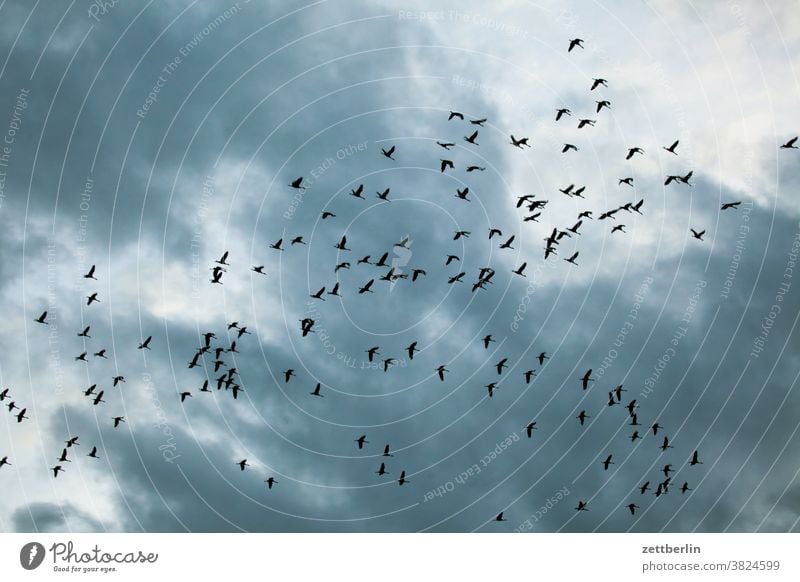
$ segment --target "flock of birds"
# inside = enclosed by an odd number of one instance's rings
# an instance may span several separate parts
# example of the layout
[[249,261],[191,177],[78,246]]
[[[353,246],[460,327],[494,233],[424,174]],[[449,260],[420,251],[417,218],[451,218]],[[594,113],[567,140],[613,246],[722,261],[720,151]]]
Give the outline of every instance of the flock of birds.
[[[226,325],[223,343],[213,331],[202,334],[202,341],[188,362],[188,369],[201,368],[208,375],[197,393],[210,393],[213,384],[218,392],[224,388],[235,401],[242,390],[236,367],[226,360],[226,355],[238,353],[237,343],[252,332],[235,320]],[[340,272],[351,270],[353,261],[347,259],[353,251],[345,234],[335,246],[339,259],[332,272],[338,279],[333,285],[325,284],[309,296],[320,303],[351,291],[360,295],[376,293],[379,282],[395,283],[403,279],[413,283],[428,274],[425,268],[410,268],[407,272],[389,263],[390,249],[375,255],[365,254],[354,263],[382,270],[380,275],[368,276],[348,290],[338,278]],[[632,444],[650,434],[660,445],[655,449],[664,455],[674,447],[657,418],[645,427],[639,422],[640,406],[634,398],[623,405],[624,385],[618,385],[607,391],[607,406],[623,410],[631,429],[628,439]],[[558,246],[564,239],[579,236],[584,225],[595,219],[594,210],[580,211],[571,225],[555,226],[544,240],[543,254],[545,261],[558,254]],[[628,214],[643,215],[644,199],[632,200],[598,214],[596,221],[614,221],[611,233],[626,233],[627,225],[617,219]],[[664,464],[658,476],[637,486],[641,496],[650,491],[658,498],[669,493],[678,470],[674,461]],[[522,222],[538,222],[550,201],[526,193],[516,198],[516,208],[527,210]],[[479,147],[479,133],[488,119],[467,119],[462,112],[450,111],[447,120],[464,122],[470,128],[462,140],[470,147]],[[79,445],[79,436],[69,436],[59,455],[54,455],[53,477],[57,478],[71,460],[69,455]],[[379,345],[364,349],[369,362],[378,362],[385,373],[398,364],[398,357],[381,354]],[[0,391],[0,400],[20,423],[28,419],[27,408],[18,406],[8,387]],[[230,266],[229,255],[226,251],[211,267],[210,283],[221,285]],[[498,376],[484,386],[490,399],[499,388],[510,359],[503,357],[492,366]],[[471,285],[473,293],[486,288],[497,274],[494,268],[486,266],[479,269]],[[487,240],[500,240],[499,249],[515,249],[516,234],[506,237],[500,228],[490,227]],[[665,176],[664,185],[692,186],[693,171],[689,169]],[[587,186],[572,183],[558,189],[563,196],[586,201]],[[82,391],[94,407],[106,404],[105,390],[94,384]],[[301,234],[286,241],[281,238],[268,246],[279,253],[306,243]],[[105,348],[82,351],[74,360],[87,363],[94,359],[107,357]],[[299,335],[304,338],[315,332],[315,319],[306,317],[300,320]],[[590,115],[598,116],[613,105],[608,98],[595,99]],[[386,443],[381,456],[385,458],[375,472],[380,477],[388,476],[387,459],[394,457]],[[594,128],[600,119],[577,114],[577,129]],[[511,135],[509,145],[519,149],[531,148],[531,138]],[[463,283],[468,272],[459,269],[442,280],[449,285]],[[626,162],[647,154],[642,147],[634,146],[623,153]],[[589,390],[595,380],[590,369],[577,381],[583,391]],[[562,123],[574,115],[570,108],[558,108],[555,113],[555,123]],[[431,375],[444,382],[449,371],[445,362],[432,369]],[[445,268],[462,263],[460,256],[444,252],[442,263]],[[440,173],[456,170],[457,164],[454,159],[440,158]],[[413,341],[404,350],[410,363],[420,350],[419,341]],[[610,87],[606,79],[594,78],[589,89],[590,93]],[[381,155],[393,163],[399,150],[395,145],[381,150]],[[348,193],[352,198],[365,200],[365,184],[359,184]],[[702,465],[699,452],[695,450],[686,456],[688,467]],[[532,382],[539,370],[530,367],[521,374],[526,385]],[[676,140],[661,149],[678,158],[680,141]],[[538,428],[535,418],[522,427],[529,440]],[[610,452],[601,462],[602,470],[607,471],[614,465],[615,453]],[[470,203],[469,188],[465,187],[454,194],[458,201]],[[591,417],[585,408],[574,419],[583,428]],[[102,302],[97,291],[86,296],[86,307]],[[85,343],[91,339],[91,324],[76,334]],[[125,420],[124,416],[111,414],[109,424],[117,429]],[[584,47],[584,40],[577,38],[569,41],[568,52]],[[191,389],[177,393],[183,405],[196,394]],[[371,441],[363,434],[353,440],[361,451]],[[459,230],[453,233],[452,241],[470,238],[471,231]],[[307,189],[302,176],[288,184],[295,190]],[[528,262],[523,262],[510,273],[524,278]],[[139,343],[138,350],[150,350],[153,338],[149,335]],[[634,187],[634,177],[619,177],[618,186]],[[721,211],[737,209],[742,201],[732,201],[721,204]],[[436,140],[436,145],[449,152],[457,142]],[[574,143],[563,143],[561,154],[580,151]],[[486,350],[497,340],[489,333],[480,340]],[[580,252],[574,251],[563,260],[576,267]],[[390,201],[389,187],[375,193],[380,201]],[[110,377],[111,387],[118,387],[126,381],[123,375]],[[581,498],[574,509],[578,512],[589,511],[589,503]],[[246,458],[232,462],[243,472],[251,466]],[[795,137],[781,145],[780,149],[799,149]],[[282,374],[287,384],[298,375],[291,367]],[[706,231],[693,228],[689,230],[694,239],[702,241]],[[409,249],[410,237],[405,237],[393,246],[398,249]],[[309,394],[315,397],[325,397],[318,381]],[[322,220],[335,222],[336,214],[326,209],[321,216]],[[624,508],[634,516],[639,506],[633,499]],[[250,271],[266,277],[265,265],[254,265]],[[541,369],[550,356],[542,351],[536,359]],[[681,493],[692,491],[687,476],[679,487]],[[402,469],[396,481],[400,486],[410,483]],[[264,481],[269,490],[279,482],[269,474]],[[93,265],[83,278],[96,281],[96,269]],[[46,310],[33,321],[48,326]],[[466,173],[486,170],[478,165],[465,165]],[[99,460],[97,446],[93,446],[87,456]],[[0,468],[13,465],[5,455],[0,460]],[[507,521],[505,510],[497,514],[494,521]]]

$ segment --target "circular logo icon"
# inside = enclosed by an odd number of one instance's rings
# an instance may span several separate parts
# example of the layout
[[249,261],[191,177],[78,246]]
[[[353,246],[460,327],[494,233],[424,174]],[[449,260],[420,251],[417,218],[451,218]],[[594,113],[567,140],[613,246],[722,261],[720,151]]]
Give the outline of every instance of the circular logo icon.
[[40,566],[45,557],[45,549],[43,545],[37,542],[29,542],[23,546],[20,552],[20,562],[23,568],[27,570],[33,570]]

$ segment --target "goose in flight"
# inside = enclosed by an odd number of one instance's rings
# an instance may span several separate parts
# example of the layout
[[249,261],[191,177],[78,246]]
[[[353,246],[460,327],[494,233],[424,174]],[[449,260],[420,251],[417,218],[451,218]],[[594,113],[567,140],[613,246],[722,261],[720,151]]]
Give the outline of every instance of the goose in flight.
[[512,133],[509,138],[511,139],[510,144],[523,150],[524,146],[531,147],[528,143],[529,138],[525,137],[516,139]]
[[104,395],[104,391],[102,389],[95,397],[92,404],[96,406],[102,403],[106,401],[102,400],[102,396]]
[[370,442],[366,440],[366,435],[362,435],[357,439],[355,439],[355,441],[358,445],[358,449],[363,449],[364,444]]
[[189,391],[185,391],[180,393],[180,400],[182,404],[187,398],[188,398],[192,397],[192,393]]
[[231,266],[229,265],[231,264],[227,263],[227,260],[229,253],[228,251],[225,251],[219,260],[215,261],[216,264],[224,266]]
[[625,159],[629,160],[636,154],[644,154],[644,150],[642,148],[638,147],[633,147],[635,148],[629,148]]
[[[345,261],[341,263],[337,264],[334,270],[334,273],[336,273],[341,269],[345,269],[349,270],[351,265],[350,263]],[[368,256],[363,259],[361,259],[358,263],[362,263],[371,264],[369,261],[369,256]]]
[[385,358],[383,362],[383,368],[384,372],[387,372],[390,366],[394,364],[395,364],[396,360],[395,358]]
[[20,411],[16,416],[18,424],[19,423],[20,423],[24,420],[30,418],[24,415],[26,414],[27,408],[24,408],[20,410]]
[[495,518],[495,522],[496,521],[500,522],[507,521],[504,517],[504,512],[500,512]]
[[446,369],[445,365],[440,365],[436,370],[440,379],[440,381],[444,382],[444,374],[450,371]]
[[360,288],[358,292],[359,294],[370,293],[375,293],[370,289],[374,282],[374,279],[370,279],[364,286]]
[[6,398],[10,396],[9,392],[9,388],[5,388],[1,393],[0,391],[0,402],[4,401]]
[[152,349],[148,346],[152,340],[152,336],[148,336],[144,341],[140,343],[137,349]]
[[799,147],[794,144],[798,141],[798,139],[797,135],[780,146],[780,149],[799,149],[797,148]]
[[611,231],[612,234],[616,232],[620,232],[625,233],[626,231],[624,230],[626,226],[627,225],[621,224],[614,226]]
[[67,448],[71,448],[73,446],[78,446],[81,444],[78,442],[79,438],[80,437],[71,437],[71,438],[65,441]]
[[79,338],[80,337],[91,338],[89,334],[90,330],[90,326],[86,326],[83,331],[77,334]]
[[393,457],[393,455],[389,452],[390,450],[390,446],[388,443],[386,446],[385,444],[384,450],[382,456],[389,457]]
[[276,481],[274,477],[270,477],[265,480],[266,485],[267,483],[267,488],[271,490],[274,484],[278,483],[277,480]]
[[269,245],[270,248],[280,251],[284,251],[283,250],[282,246],[283,240],[281,237],[280,239],[274,243]]
[[60,472],[64,472],[64,468],[60,465],[56,465],[56,466],[50,469],[53,471],[54,477],[54,478],[58,478],[57,477]]
[[580,500],[579,499],[578,506],[574,509],[577,511],[589,511],[587,507],[587,502]]
[[417,346],[418,342],[414,341],[406,348],[409,356],[409,360],[413,360],[414,353],[418,352]]
[[[573,145],[574,144],[565,143],[561,151],[562,153],[566,153],[571,150],[575,151],[579,151],[578,150],[577,146]],[[569,196],[572,193],[569,193],[563,192]]]
[[479,145],[476,140],[478,136],[479,132],[477,130],[469,136],[465,136],[464,139],[467,142],[474,145]]
[[482,119],[478,119],[470,120],[470,124],[475,125],[482,127],[484,126],[484,124],[487,120],[487,118],[480,118]]
[[325,286],[324,286],[315,293],[310,295],[310,297],[318,300],[325,301],[324,297],[322,297],[322,296],[325,291]]
[[664,452],[668,449],[674,448],[673,447],[673,446],[669,444],[669,438],[665,436],[662,443],[661,447],[660,447],[662,452]]
[[449,142],[442,142],[438,141],[435,143],[441,147],[449,151],[450,148],[456,145],[455,143]]
[[75,357],[75,361],[85,361],[83,362],[89,361],[86,359],[87,353],[88,352],[82,352],[80,355]]
[[594,91],[597,87],[601,85],[605,87],[608,87],[607,80],[602,78],[594,78],[593,81],[590,91]]
[[95,271],[97,266],[93,265],[92,265],[87,273],[83,275],[83,278],[88,279],[97,280],[94,276]]
[[633,177],[629,177],[625,178],[619,179],[618,184],[619,185],[625,184],[629,186],[633,187]]
[[515,270],[512,270],[512,273],[519,275],[523,277],[527,277],[524,275],[524,271],[528,263],[524,262]]
[[597,106],[596,111],[598,114],[603,108],[607,108],[610,109],[611,105],[610,101],[606,100],[599,100],[601,101],[596,101]]
[[349,194],[357,198],[364,199],[363,195],[364,187],[363,183],[354,189]]
[[593,378],[591,378],[592,369],[588,369],[582,378],[580,378],[582,385],[583,390],[586,390],[588,387],[588,382],[596,380]]
[[532,438],[532,432],[537,429],[536,426],[536,421],[532,421],[527,424],[525,428],[526,432],[528,438]]
[[497,389],[497,383],[494,383],[494,382],[484,386],[487,388],[490,399],[493,395],[493,391]]
[[376,197],[380,199],[385,201],[389,201],[389,200],[388,196],[390,192],[390,188],[386,188],[383,192],[376,192]]
[[699,464],[703,464],[699,459],[699,455],[697,450],[696,449],[693,453],[690,463],[691,467],[692,466]]
[[301,244],[306,245],[306,243],[303,239],[303,238],[302,234],[301,236],[297,236],[292,239],[290,243],[291,247],[297,244]]
[[67,458],[68,456],[67,450],[68,449],[64,448],[59,459],[56,460],[59,462],[71,462],[71,460]]
[[588,125],[592,127],[596,124],[596,120],[588,119],[580,119],[578,125],[578,129],[581,129]]
[[381,476],[387,474],[389,473],[386,469],[385,464],[386,463],[382,462],[378,470],[376,473]]
[[444,159],[440,159],[440,173],[443,173],[447,168],[454,169],[454,163],[450,160]]
[[583,43],[583,39],[577,38],[573,38],[575,39],[570,39],[569,43],[568,52],[571,52],[574,48],[578,47],[582,49],[584,48]]
[[582,410],[576,418],[580,421],[581,426],[583,426],[585,422],[586,419],[591,418],[586,412],[585,410]]
[[721,210],[734,209],[738,209],[738,208],[741,203],[741,201],[735,201],[737,202],[733,202],[723,203],[721,206]]
[[471,232],[462,230],[460,231],[455,231],[453,238],[453,240],[458,240],[463,237],[464,238],[469,238]]
[[512,244],[515,238],[515,235],[513,235],[503,243],[501,244],[499,248],[502,249],[512,249],[513,251],[514,247],[512,245]]
[[556,110],[556,115],[555,120],[558,121],[562,118],[561,117],[565,115],[569,116],[573,115],[572,114],[569,108],[561,108]]
[[535,370],[528,370],[523,373],[523,375],[525,378],[526,384],[530,384],[531,378],[535,376],[536,374]]
[[627,505],[627,507],[632,515],[635,515],[635,510],[639,508],[639,506],[633,503],[631,503]]
[[703,230],[699,232],[695,230],[690,228],[693,238],[694,238],[701,241],[705,240],[702,237],[705,233],[707,231]]
[[665,186],[673,182],[679,182],[691,186],[690,181],[694,171],[691,171],[684,176],[674,175],[668,175],[664,183]]
[[95,446],[93,446],[91,450],[87,455],[88,456],[92,458],[98,459],[100,458],[97,453],[97,447]]
[[307,188],[306,187],[302,185],[303,177],[299,177],[292,181],[289,185],[289,186],[295,189],[301,190],[305,190]]
[[408,481],[405,477],[406,471],[404,470],[402,471],[401,472],[400,477],[398,480],[398,484],[401,486],[408,482]]
[[688,482],[684,482],[680,490],[682,494],[684,494],[689,491],[692,491],[692,489],[688,487]]
[[243,459],[234,464],[236,464],[240,467],[240,471],[244,471],[246,467],[251,466],[247,463],[247,459]]
[[325,397],[320,393],[321,387],[321,383],[318,382],[315,387],[313,391],[309,394],[320,397]]
[[643,494],[647,491],[649,490],[650,481],[646,481],[644,484],[639,487],[640,493]]
[[372,362],[375,355],[380,355],[378,351],[380,346],[376,346],[366,350],[367,355],[368,353],[368,358],[369,362]]
[[457,189],[457,191],[455,195],[454,196],[459,199],[469,202],[471,201],[467,196],[469,192],[469,189],[470,188],[466,187],[462,190]]
[[579,252],[576,251],[571,257],[564,259],[565,261],[574,265],[577,266],[577,264],[575,261],[579,255]]
[[486,168],[484,167],[472,165],[466,168],[466,172],[481,171],[485,171]]
[[0,458],[0,468],[5,465],[11,466],[13,465],[9,462],[8,461],[8,456],[4,456],[3,458]]
[[392,145],[388,150],[381,148],[381,151],[384,156],[389,159],[394,160],[393,155],[396,149],[396,146]]
[[333,213],[328,211],[323,211],[321,215],[321,219],[324,220],[328,218],[332,218],[337,216]]
[[496,342],[495,341],[490,333],[489,335],[484,336],[481,341],[483,342],[485,349],[488,349],[490,343]]
[[119,416],[115,417],[112,417],[113,423],[114,428],[118,428],[120,424],[121,423],[125,422],[125,420],[123,416]]
[[453,120],[451,119],[457,118],[463,120],[464,120],[464,116],[462,113],[455,111],[450,111],[449,114],[448,121]]
[[612,460],[613,456],[612,454],[609,454],[607,458],[602,462],[605,471],[606,470],[607,471],[610,465],[614,464]]
[[537,358],[541,367],[542,366],[544,365],[544,361],[545,359],[549,359],[549,356],[547,356],[546,352],[541,352]]
[[33,320],[37,322],[38,323],[48,325],[50,324],[46,321],[47,314],[47,311],[45,311],[37,318]]
[[679,140],[677,140],[668,147],[661,146],[666,151],[675,155],[678,155],[676,151],[677,148],[679,144]]
[[305,318],[300,321],[301,325],[302,337],[306,337],[308,333],[314,333],[313,329],[312,329],[316,321],[310,318],[309,318]]
[[347,248],[346,245],[347,240],[346,236],[342,236],[340,242],[334,245],[334,248],[344,251],[349,251],[352,249]]

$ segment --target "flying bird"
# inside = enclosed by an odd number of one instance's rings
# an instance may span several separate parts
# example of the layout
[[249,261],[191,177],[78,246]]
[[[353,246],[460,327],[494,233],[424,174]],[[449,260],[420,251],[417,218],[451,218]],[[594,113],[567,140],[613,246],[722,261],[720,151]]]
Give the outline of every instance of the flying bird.
[[573,38],[575,39],[570,39],[569,43],[568,52],[571,52],[574,48],[578,47],[582,49],[584,48],[583,43],[583,39],[577,38]]
[[394,160],[393,155],[396,149],[396,146],[392,145],[388,150],[382,148],[381,151],[384,156],[389,159]]

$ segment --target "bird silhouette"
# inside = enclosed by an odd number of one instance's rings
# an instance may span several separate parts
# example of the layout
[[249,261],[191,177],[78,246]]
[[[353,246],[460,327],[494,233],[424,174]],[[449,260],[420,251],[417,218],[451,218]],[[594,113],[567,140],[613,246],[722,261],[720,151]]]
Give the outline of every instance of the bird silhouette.
[[569,41],[568,53],[569,52],[570,52],[575,48],[577,47],[582,49],[586,47],[583,46],[583,39],[578,38],[574,38]]
[[387,150],[382,148],[381,151],[384,156],[389,159],[394,160],[393,155],[396,149],[397,148],[393,145]]
[[678,155],[676,151],[677,148],[679,144],[679,140],[674,141],[669,147],[663,147],[664,150],[675,155]]

